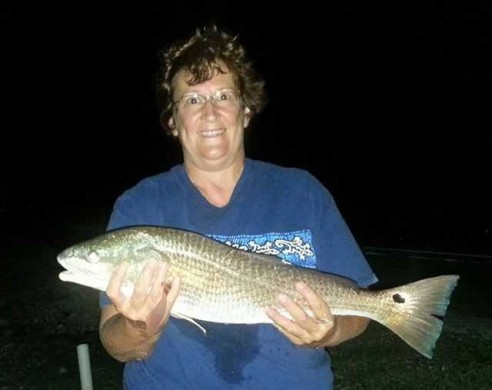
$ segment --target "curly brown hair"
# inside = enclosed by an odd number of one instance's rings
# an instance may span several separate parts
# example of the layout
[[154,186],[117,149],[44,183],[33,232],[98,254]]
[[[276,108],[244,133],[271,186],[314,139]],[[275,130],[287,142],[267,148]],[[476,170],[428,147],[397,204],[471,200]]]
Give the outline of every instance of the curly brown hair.
[[170,133],[168,123],[172,115],[174,103],[172,99],[172,80],[179,71],[183,70],[191,75],[191,79],[187,82],[191,85],[195,85],[211,79],[217,71],[223,73],[227,71],[232,72],[242,103],[250,109],[250,115],[251,119],[262,110],[266,103],[266,96],[264,88],[264,82],[258,75],[250,62],[246,57],[244,48],[238,41],[237,36],[233,36],[220,29],[216,25],[212,25],[196,29],[193,35],[185,39],[177,41],[168,48],[163,50],[159,54],[160,66],[156,75],[156,93],[161,125]]

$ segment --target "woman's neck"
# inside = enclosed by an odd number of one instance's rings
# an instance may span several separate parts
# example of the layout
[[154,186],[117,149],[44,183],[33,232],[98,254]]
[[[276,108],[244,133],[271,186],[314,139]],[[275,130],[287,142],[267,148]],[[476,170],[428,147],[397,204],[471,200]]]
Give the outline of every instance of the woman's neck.
[[222,207],[228,204],[244,169],[244,159],[223,169],[210,171],[200,169],[197,167],[190,164],[185,164],[185,167],[190,180],[205,198],[208,202],[217,207]]

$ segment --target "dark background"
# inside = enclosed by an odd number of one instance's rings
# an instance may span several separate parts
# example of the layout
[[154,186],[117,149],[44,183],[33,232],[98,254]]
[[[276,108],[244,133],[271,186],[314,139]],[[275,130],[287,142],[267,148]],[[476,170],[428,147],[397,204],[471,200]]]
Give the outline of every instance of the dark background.
[[21,237],[63,246],[81,236],[89,237],[102,232],[116,197],[143,177],[157,173],[180,161],[179,147],[160,129],[153,94],[153,75],[157,68],[157,50],[203,23],[214,21],[238,34],[255,65],[266,80],[270,103],[248,131],[247,150],[250,157],[309,170],[330,189],[360,245],[487,255],[492,255],[490,170],[492,146],[489,92],[464,86],[461,80],[491,81],[492,67],[490,55],[492,6],[485,1],[431,1],[424,5],[346,1],[335,5],[309,1],[290,6],[264,2],[252,1],[208,1],[173,4],[162,1],[41,2],[16,0],[3,2],[0,8],[1,124],[0,219],[3,238]]

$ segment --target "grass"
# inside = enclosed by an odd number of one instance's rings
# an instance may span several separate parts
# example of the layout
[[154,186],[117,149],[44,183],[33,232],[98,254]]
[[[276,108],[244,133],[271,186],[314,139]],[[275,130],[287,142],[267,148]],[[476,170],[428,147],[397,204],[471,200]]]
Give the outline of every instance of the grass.
[[[437,274],[460,274],[461,278],[447,313],[442,334],[437,344],[433,359],[428,359],[420,355],[389,330],[373,321],[363,335],[331,350],[337,390],[380,389],[389,390],[412,389],[481,390],[492,389],[492,307],[489,300],[491,287],[492,263],[452,262],[416,259],[371,257],[369,261],[382,281],[380,287],[394,286]],[[57,250],[49,247],[43,255],[48,261],[32,262],[29,269],[19,268],[28,253],[18,252],[18,258],[6,251],[3,255],[3,279],[0,287],[0,390],[35,389],[80,389],[76,346],[82,343],[89,344],[94,390],[121,389],[122,365],[107,355],[100,345],[97,330],[98,312],[96,291],[78,285],[61,283],[57,277],[58,265],[53,263]],[[23,282],[19,282],[18,275],[23,275]]]
[[[433,359],[427,359],[417,353],[386,328],[373,322],[363,335],[336,348],[331,351],[337,390],[390,389],[444,389],[448,390],[459,389],[487,390],[492,388],[492,352],[491,331],[486,334],[445,326],[437,345]],[[122,365],[109,357],[101,347],[96,332],[87,334],[83,337],[65,336],[42,338],[32,336],[15,339],[6,345],[2,346],[0,382],[0,389],[80,389],[76,347],[80,343],[89,343],[94,389],[121,389]],[[474,326],[469,324],[470,329]]]
[[426,259],[369,257],[369,261],[381,280],[380,288],[400,285],[412,281],[441,274],[460,274],[460,280],[453,294],[445,319],[442,333],[436,345],[433,359],[427,359],[416,352],[390,331],[376,322],[372,322],[366,332],[358,338],[341,345],[332,350],[333,368],[335,373],[337,390],[382,389],[386,390],[425,389],[460,390],[464,389],[483,390],[492,389],[492,306],[488,300],[492,288],[489,280],[492,269],[492,263],[464,261],[444,261],[440,259]]
[[492,389],[492,345],[489,334],[487,338],[480,334],[471,332],[459,333],[444,329],[432,359],[428,359],[415,352],[393,334],[379,324],[372,323],[367,331],[359,338],[343,345],[332,351],[333,365],[336,378],[336,390],[389,389],[444,389],[448,390],[455,389]]
[[10,343],[1,347],[0,390],[29,389],[51,390],[66,389],[80,389],[80,383],[76,347],[80,343],[89,343],[93,382],[95,390],[104,389],[108,390],[121,389],[121,365],[109,357],[100,347],[97,334],[87,335],[84,339],[62,336],[48,338],[28,336],[14,338]]

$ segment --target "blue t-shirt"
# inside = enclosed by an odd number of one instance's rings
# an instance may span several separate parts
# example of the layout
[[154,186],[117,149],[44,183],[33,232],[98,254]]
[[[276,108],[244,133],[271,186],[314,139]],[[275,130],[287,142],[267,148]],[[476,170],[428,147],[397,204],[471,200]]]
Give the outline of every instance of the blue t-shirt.
[[[352,279],[361,287],[366,287],[378,280],[365,259],[327,189],[308,172],[294,168],[286,168],[263,162],[247,159],[244,170],[228,205],[219,208],[210,204],[190,181],[183,165],[176,166],[169,171],[143,180],[118,198],[111,217],[108,229],[132,225],[154,225],[186,229],[207,235],[242,249],[276,255],[285,262],[336,274]],[[200,322],[207,330],[206,334],[186,320],[171,318],[150,356],[144,360],[125,363],[124,382],[128,389],[288,389],[333,389],[333,379],[329,355],[323,348],[296,347],[271,324],[249,325],[237,325]],[[101,306],[109,303],[107,296],[101,293]]]

